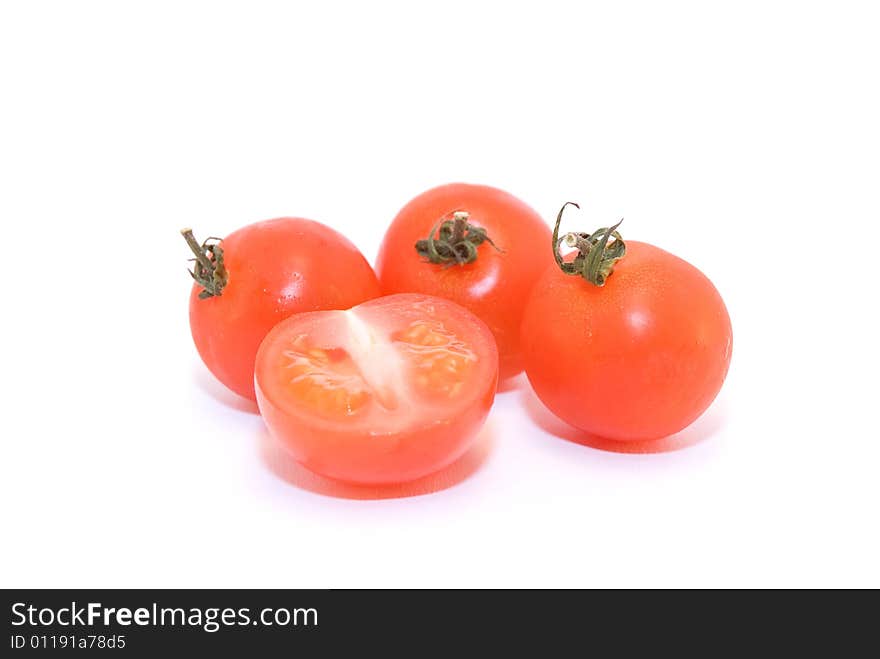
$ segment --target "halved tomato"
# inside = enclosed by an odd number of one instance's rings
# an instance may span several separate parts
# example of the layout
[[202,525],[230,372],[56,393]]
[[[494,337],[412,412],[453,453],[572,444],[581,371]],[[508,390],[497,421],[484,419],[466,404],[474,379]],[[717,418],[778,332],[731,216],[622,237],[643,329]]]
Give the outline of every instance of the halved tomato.
[[398,294],[372,300],[345,311],[322,311],[297,314],[279,323],[263,340],[256,359],[255,384],[258,404],[271,434],[290,450],[294,458],[313,471],[340,480],[364,483],[391,483],[409,481],[439,470],[461,456],[472,444],[494,400],[498,375],[498,352],[489,327],[466,309],[445,299],[415,294]]

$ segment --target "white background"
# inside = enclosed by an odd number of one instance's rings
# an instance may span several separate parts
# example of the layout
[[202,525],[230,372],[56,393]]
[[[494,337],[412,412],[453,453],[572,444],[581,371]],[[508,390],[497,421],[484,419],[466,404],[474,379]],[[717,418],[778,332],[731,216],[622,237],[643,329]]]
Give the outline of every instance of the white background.
[[[880,435],[877,428],[880,168],[879,23],[873,3],[586,3],[445,2],[439,3],[4,2],[0,13],[0,275],[2,279],[2,416],[0,585],[133,587],[550,586],[880,586],[878,523]],[[520,196],[550,220],[564,200],[579,200],[585,210],[568,221],[588,229],[625,216],[625,236],[655,243],[691,261],[711,277],[727,302],[735,329],[732,371],[717,402],[690,430],[639,455],[583,445],[537,403],[525,380],[499,397],[478,447],[454,468],[407,490],[343,488],[309,475],[277,453],[253,409],[211,379],[192,347],[187,320],[188,279],[181,225],[221,236],[248,222],[289,214],[315,218],[347,233],[372,261],[386,224],[408,199],[433,185],[456,180],[493,184]]]

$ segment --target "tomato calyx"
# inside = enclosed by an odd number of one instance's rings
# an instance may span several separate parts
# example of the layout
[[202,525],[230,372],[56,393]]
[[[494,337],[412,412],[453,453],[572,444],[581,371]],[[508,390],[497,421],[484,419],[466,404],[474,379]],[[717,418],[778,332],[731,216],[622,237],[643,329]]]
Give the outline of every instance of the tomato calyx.
[[192,229],[186,228],[180,231],[195,257],[188,260],[194,262],[193,269],[188,271],[191,276],[203,289],[199,294],[200,300],[215,296],[220,296],[228,281],[228,273],[224,265],[223,251],[220,245],[221,238],[212,237],[208,238],[200,245],[193,235]]
[[474,262],[478,256],[478,247],[484,243],[488,243],[499,252],[503,251],[492,241],[484,228],[469,224],[469,213],[465,211],[455,211],[451,220],[440,220],[435,224],[427,238],[416,242],[415,247],[420,256],[427,259],[430,263],[447,265],[466,265]]
[[[565,274],[580,276],[594,285],[602,287],[612,272],[617,261],[625,256],[626,246],[620,234],[617,230],[623,219],[612,226],[598,229],[592,233],[570,232],[559,238],[559,230],[563,213],[569,205],[580,208],[576,202],[566,202],[561,208],[557,216],[552,238],[553,253],[556,263]],[[577,249],[577,254],[573,260],[566,261],[560,252],[560,248],[563,243],[568,247]]]

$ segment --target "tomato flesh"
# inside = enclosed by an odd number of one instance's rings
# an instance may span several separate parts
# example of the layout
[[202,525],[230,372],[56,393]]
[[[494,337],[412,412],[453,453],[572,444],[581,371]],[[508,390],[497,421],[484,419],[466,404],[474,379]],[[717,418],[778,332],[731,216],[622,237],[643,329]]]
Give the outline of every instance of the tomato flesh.
[[269,333],[258,351],[255,377],[257,401],[270,432],[287,447],[298,461],[317,473],[342,480],[365,483],[393,483],[416,479],[450,464],[470,447],[493,402],[498,374],[497,349],[489,329],[470,312],[447,300],[412,294],[400,294],[372,300],[348,310],[297,314],[279,324]]

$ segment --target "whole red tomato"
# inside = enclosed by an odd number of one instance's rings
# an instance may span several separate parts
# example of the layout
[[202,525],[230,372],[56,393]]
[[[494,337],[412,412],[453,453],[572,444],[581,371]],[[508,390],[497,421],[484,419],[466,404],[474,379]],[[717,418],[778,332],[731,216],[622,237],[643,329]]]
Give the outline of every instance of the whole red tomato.
[[190,322],[193,339],[202,359],[211,372],[225,385],[242,396],[255,400],[254,381],[254,366],[256,354],[261,341],[273,326],[294,313],[331,309],[345,309],[381,294],[373,270],[357,248],[342,235],[326,226],[307,219],[286,217],[254,223],[235,231],[222,241],[210,240],[199,246],[188,229],[182,232],[197,257],[192,271],[195,279],[190,298]]
[[569,233],[562,240],[577,251],[565,259],[559,256],[557,239],[561,209],[552,241],[558,262],[543,273],[534,288],[525,311],[521,334],[527,375],[539,399],[563,421],[597,436],[617,440],[647,440],[661,438],[682,430],[703,413],[719,392],[728,370],[732,344],[731,322],[722,298],[707,277],[691,264],[651,244],[622,240],[615,227],[588,234]]
[[378,256],[376,270],[384,294],[414,292],[447,298],[469,309],[488,325],[498,345],[501,379],[522,371],[519,331],[527,294],[536,279],[551,261],[548,255],[535,259],[535,246],[550,243],[550,229],[538,214],[522,201],[504,191],[487,186],[456,183],[431,189],[410,201],[398,214],[385,234]]

